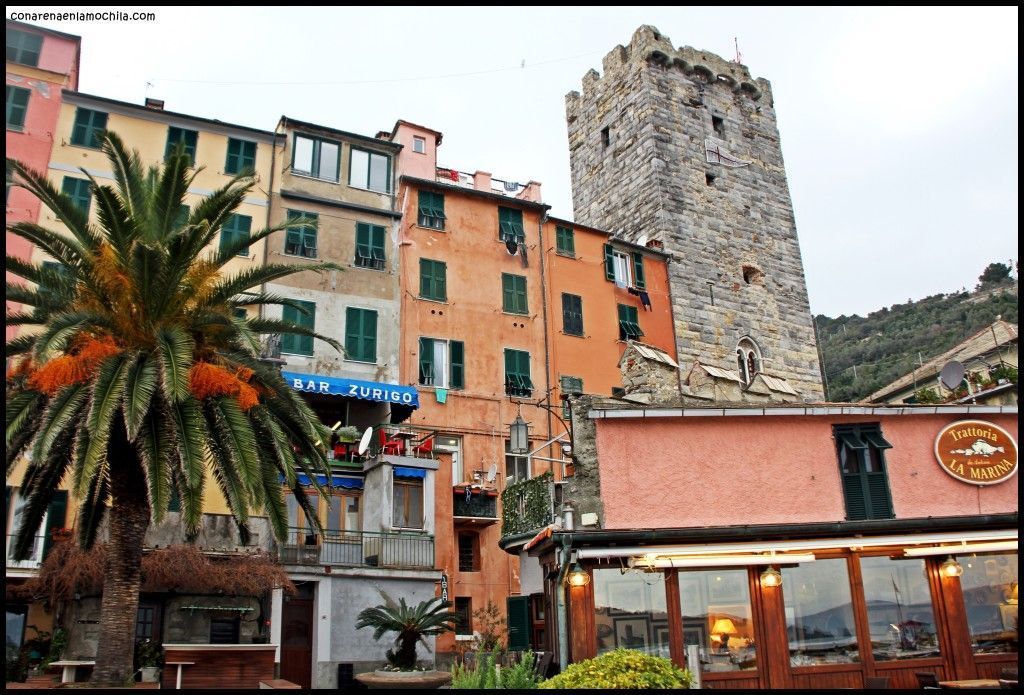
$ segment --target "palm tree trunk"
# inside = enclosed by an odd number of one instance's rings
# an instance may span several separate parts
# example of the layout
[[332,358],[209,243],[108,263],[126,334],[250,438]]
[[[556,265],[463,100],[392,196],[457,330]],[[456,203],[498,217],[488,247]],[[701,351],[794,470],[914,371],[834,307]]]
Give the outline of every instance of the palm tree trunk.
[[109,513],[109,526],[110,534],[106,558],[100,620],[100,637],[95,667],[91,681],[91,685],[111,687],[123,685],[134,680],[133,662],[137,613],[141,583],[141,563],[144,538],[149,523],[150,513],[145,481],[137,454],[129,443],[123,426],[113,428],[108,454],[111,467],[122,469],[110,475],[112,504]]

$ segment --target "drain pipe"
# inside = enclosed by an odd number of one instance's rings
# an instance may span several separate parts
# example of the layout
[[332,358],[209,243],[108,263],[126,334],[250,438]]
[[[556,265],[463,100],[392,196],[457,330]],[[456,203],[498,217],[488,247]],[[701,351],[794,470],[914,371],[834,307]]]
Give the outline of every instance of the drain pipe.
[[574,529],[573,510],[571,506],[565,504],[562,509],[563,530],[569,533],[562,533],[562,542],[560,562],[561,566],[558,575],[556,589],[558,643],[560,672],[565,670],[568,665],[568,656],[567,613],[565,581],[569,566],[572,542],[572,533]]

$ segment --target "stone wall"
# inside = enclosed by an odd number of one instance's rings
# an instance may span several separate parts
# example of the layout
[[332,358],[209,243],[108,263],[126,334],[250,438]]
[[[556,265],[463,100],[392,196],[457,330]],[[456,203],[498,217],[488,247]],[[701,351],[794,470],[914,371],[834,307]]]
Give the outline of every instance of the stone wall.
[[[766,368],[788,380],[804,399],[823,399],[816,343],[770,85],[765,79],[753,79],[746,67],[690,47],[677,49],[652,26],[638,28],[628,47],[617,46],[603,60],[603,76],[591,69],[582,79],[582,92],[571,92],[566,99],[575,218],[580,223],[602,228],[635,243],[641,235],[662,241],[673,262],[669,265],[678,356],[684,371],[692,361],[734,369],[736,344],[747,335],[759,346]],[[708,163],[708,149],[725,152],[715,163]],[[734,166],[719,163],[730,156]]]

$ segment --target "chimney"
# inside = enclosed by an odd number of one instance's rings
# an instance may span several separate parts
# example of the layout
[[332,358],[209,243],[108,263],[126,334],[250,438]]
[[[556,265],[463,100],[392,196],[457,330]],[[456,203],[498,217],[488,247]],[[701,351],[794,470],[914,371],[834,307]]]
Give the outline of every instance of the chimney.
[[145,107],[150,109],[164,111],[164,100],[147,97],[145,100]]
[[488,172],[478,171],[474,173],[473,178],[474,189],[486,192],[492,192],[491,181],[491,174]]
[[541,183],[531,180],[525,187],[516,197],[523,200],[540,203],[542,202],[541,195]]
[[386,141],[391,141],[391,134],[389,131],[381,130],[376,133],[375,138]]
[[646,243],[646,247],[654,250],[663,251],[664,245],[662,241],[657,239],[651,239]]

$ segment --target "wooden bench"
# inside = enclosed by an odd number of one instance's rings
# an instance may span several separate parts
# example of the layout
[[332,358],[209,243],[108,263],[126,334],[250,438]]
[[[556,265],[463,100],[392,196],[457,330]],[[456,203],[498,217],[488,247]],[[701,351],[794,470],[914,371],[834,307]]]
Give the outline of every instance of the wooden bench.
[[302,689],[300,685],[283,679],[272,679],[270,680],[263,680],[259,682],[259,689]]
[[61,683],[67,683],[75,682],[76,671],[77,667],[95,667],[95,660],[61,660],[50,663],[50,667],[62,667],[62,672]]

